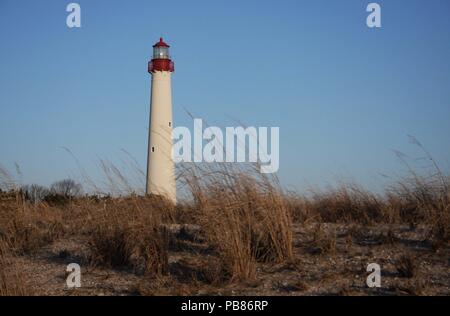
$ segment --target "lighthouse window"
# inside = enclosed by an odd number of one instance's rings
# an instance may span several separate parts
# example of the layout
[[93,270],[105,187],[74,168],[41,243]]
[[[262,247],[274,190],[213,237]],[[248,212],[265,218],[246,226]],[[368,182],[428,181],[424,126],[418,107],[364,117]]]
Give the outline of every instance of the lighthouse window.
[[153,153],[155,151],[155,147],[152,147],[151,150]]
[[171,127],[171,122],[168,123],[169,127]]
[[158,59],[169,59],[169,52],[167,47],[155,47],[154,50],[154,54],[153,58]]

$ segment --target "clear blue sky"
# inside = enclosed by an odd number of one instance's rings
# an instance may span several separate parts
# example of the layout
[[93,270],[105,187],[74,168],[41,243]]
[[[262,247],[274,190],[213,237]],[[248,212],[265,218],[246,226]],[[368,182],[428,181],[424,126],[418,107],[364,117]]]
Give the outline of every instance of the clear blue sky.
[[365,25],[367,1],[356,0],[262,1],[129,1],[81,0],[82,29],[67,29],[65,7],[71,0],[36,1],[0,0],[0,164],[13,171],[15,161],[22,168],[23,182],[47,184],[62,178],[79,174],[75,162],[60,146],[69,147],[90,174],[98,173],[97,158],[107,158],[121,165],[123,158],[122,147],[136,157],[143,168],[146,162],[150,78],[146,68],[153,44],[162,34],[170,45],[176,68],[173,78],[174,125],[193,126],[183,107],[217,127],[237,125],[233,118],[250,126],[280,126],[281,147],[279,175],[283,184],[290,188],[304,189],[308,184],[321,185],[341,177],[347,177],[375,189],[383,180],[379,173],[390,175],[401,173],[402,167],[390,149],[399,149],[415,157],[419,153],[408,141],[407,134],[416,135],[447,171],[450,164],[450,2],[446,0],[415,0],[377,1],[382,7],[382,29],[370,29]]

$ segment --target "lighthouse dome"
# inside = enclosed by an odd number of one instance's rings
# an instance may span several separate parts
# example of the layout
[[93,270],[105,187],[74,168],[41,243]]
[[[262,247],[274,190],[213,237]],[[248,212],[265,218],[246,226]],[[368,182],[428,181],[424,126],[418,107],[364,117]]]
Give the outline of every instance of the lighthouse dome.
[[159,41],[154,45],[153,46],[153,59],[170,59],[169,52],[169,48],[170,46],[164,42],[163,38],[161,37]]
[[167,43],[166,44],[161,36],[159,41],[160,42],[158,42],[154,45],[152,46],[155,47],[168,47],[166,48],[170,47]]
[[174,63],[171,59],[169,52],[169,45],[164,42],[163,38],[159,38],[161,39],[153,46],[153,55],[152,59],[148,64],[148,72],[153,73],[157,71],[163,71],[174,72]]

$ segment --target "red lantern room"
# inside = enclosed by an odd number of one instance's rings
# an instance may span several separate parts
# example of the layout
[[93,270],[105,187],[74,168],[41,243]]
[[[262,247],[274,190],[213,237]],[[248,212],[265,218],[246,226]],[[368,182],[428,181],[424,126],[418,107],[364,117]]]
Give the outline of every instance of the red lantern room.
[[148,64],[148,72],[153,73],[157,71],[165,71],[174,72],[174,64],[170,58],[169,51],[169,45],[164,42],[162,36],[159,41],[153,47],[153,56],[152,60]]

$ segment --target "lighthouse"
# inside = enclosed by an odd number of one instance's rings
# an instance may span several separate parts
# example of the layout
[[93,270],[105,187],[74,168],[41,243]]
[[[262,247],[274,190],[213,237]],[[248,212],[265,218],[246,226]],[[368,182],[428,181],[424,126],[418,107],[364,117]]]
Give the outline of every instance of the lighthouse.
[[151,75],[150,121],[149,132],[147,170],[146,193],[151,194],[162,195],[166,197],[171,201],[176,202],[176,187],[174,163],[172,157],[172,105],[171,82],[171,76],[174,71],[174,64],[169,55],[169,47],[162,38],[153,46],[153,56],[151,60],[148,64],[148,71]]

